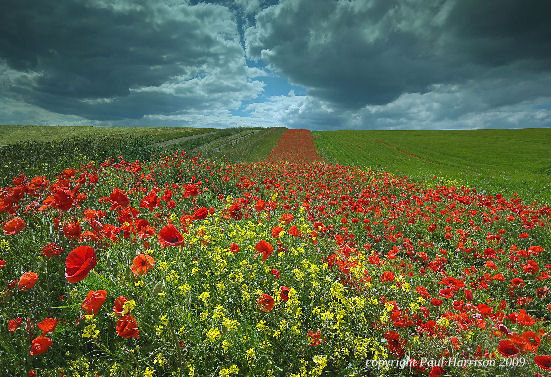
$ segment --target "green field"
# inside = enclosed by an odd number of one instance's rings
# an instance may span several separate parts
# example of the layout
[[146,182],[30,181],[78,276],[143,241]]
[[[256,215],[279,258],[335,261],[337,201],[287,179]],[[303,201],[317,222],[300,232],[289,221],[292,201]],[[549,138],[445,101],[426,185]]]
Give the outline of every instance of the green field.
[[126,161],[141,160],[148,160],[157,154],[164,154],[183,150],[190,154],[199,154],[218,159],[225,159],[232,162],[243,161],[260,161],[267,157],[285,128],[231,128],[223,129],[201,128],[151,127],[89,127],[79,126],[75,127],[55,126],[0,126],[0,185],[7,185],[13,177],[24,174],[30,177],[44,175],[50,178],[67,168],[76,168],[82,164],[90,161],[101,162],[110,157],[123,156]]
[[518,130],[421,131],[334,131],[314,132],[317,151],[328,161],[348,165],[352,165],[387,171],[400,175],[406,175],[417,181],[426,183],[435,182],[439,184],[473,187],[491,194],[501,193],[507,197],[517,193],[526,201],[534,200],[551,204],[551,129],[522,129]]

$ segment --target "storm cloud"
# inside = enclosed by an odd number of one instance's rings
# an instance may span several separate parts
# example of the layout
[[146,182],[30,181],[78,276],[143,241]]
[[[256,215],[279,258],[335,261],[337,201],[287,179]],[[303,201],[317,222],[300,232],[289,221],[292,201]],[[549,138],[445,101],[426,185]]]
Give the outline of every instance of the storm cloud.
[[518,0],[429,0],[425,1],[349,0],[139,0],[85,1],[5,0],[0,6],[0,122],[5,123],[180,125],[208,126],[269,125],[316,129],[476,128],[551,127],[551,30],[548,26],[551,2],[543,0],[522,1]]

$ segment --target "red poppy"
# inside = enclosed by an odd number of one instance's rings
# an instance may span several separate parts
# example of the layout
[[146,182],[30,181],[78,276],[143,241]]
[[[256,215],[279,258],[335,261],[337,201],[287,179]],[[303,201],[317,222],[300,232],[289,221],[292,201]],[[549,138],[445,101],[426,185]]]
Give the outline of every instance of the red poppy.
[[308,331],[308,336],[310,339],[310,346],[317,346],[321,344],[323,340],[324,342],[325,340],[325,338],[321,339],[321,331],[319,330],[316,332]]
[[121,207],[124,208],[128,206],[129,204],[129,200],[126,194],[118,188],[114,188],[112,193],[110,195],[109,199],[112,204],[111,210]]
[[20,278],[18,285],[19,290],[26,290],[30,289],[36,284],[38,277],[36,273],[32,272],[25,272]]
[[290,290],[290,288],[282,285],[280,293],[280,297],[283,302],[287,301],[289,299],[288,295]]
[[124,309],[124,303],[128,301],[128,299],[127,298],[123,296],[119,296],[118,298],[114,300],[114,302],[113,311],[118,315],[122,315],[122,313]]
[[395,280],[395,276],[393,272],[389,271],[386,271],[381,275],[380,280],[382,282],[392,282]]
[[48,260],[51,256],[60,254],[63,252],[63,248],[59,246],[54,243],[50,243],[42,248],[42,254],[48,258]]
[[441,376],[444,372],[444,370],[442,367],[438,366],[433,366],[428,376],[429,377],[437,377]]
[[280,273],[277,269],[273,268],[275,269],[271,269],[270,273],[277,279],[281,278],[280,277]]
[[388,331],[388,332],[384,334],[384,337],[387,341],[387,347],[391,353],[392,353],[397,356],[400,357],[404,356],[405,352],[403,348],[405,344],[404,338],[403,340],[398,333],[394,331]]
[[25,227],[25,223],[21,218],[17,217],[15,217],[9,221],[4,224],[3,229],[4,234],[9,235],[13,235],[18,233]]
[[436,298],[432,298],[431,300],[431,304],[435,306],[439,306],[444,302],[440,299]]
[[73,250],[67,255],[65,263],[66,267],[65,278],[71,283],[75,283],[82,280],[87,277],[89,271],[95,267],[97,262],[96,258],[96,254],[93,248],[88,246],[79,246]]
[[510,340],[506,339],[500,341],[498,347],[498,352],[503,356],[508,358],[517,356],[518,355],[520,351]]
[[4,268],[6,265],[6,264],[5,260],[1,259],[0,260],[0,269]]
[[260,253],[256,255],[260,255],[261,252],[263,256],[263,261],[265,261],[273,252],[273,246],[265,240],[260,240],[255,246],[255,250],[259,252]]
[[295,226],[297,225],[293,225],[289,230],[288,232],[291,236],[296,237],[299,235],[299,231],[297,227]]
[[23,319],[19,317],[11,320],[8,322],[8,331],[10,332],[14,332],[19,327],[22,322]]
[[38,325],[39,329],[43,331],[43,335],[44,335],[49,332],[53,332],[54,331],[56,327],[58,322],[56,318],[45,318],[45,319],[41,321]]
[[258,200],[255,205],[254,208],[256,211],[260,211],[265,208],[265,201],[261,200]]
[[260,310],[266,312],[268,312],[272,310],[274,306],[274,300],[272,296],[268,294],[264,293],[259,296],[257,300],[257,304]]
[[183,244],[184,240],[182,235],[173,224],[168,224],[159,231],[158,235],[158,239],[161,246],[163,248],[170,246],[179,246]]
[[139,338],[139,331],[136,319],[131,316],[127,314],[119,318],[116,325],[116,331],[119,336],[126,338],[132,338],[130,337]]
[[542,355],[534,357],[534,359],[535,363],[541,368],[545,370],[551,371],[551,356],[547,355]]
[[54,201],[53,206],[63,211],[66,211],[70,209],[73,203],[72,195],[69,191],[60,189],[57,189],[53,196]]
[[73,223],[66,223],[63,227],[63,232],[65,236],[67,239],[78,240],[81,234],[82,230],[82,229],[78,220]]
[[100,308],[106,300],[107,292],[104,290],[100,290],[96,291],[90,290],[86,297],[81,305],[82,309],[88,314],[94,314],[94,315],[98,313]]
[[186,184],[184,188],[184,197],[186,198],[193,197],[198,195],[198,189],[197,185],[193,184]]
[[201,207],[195,211],[192,218],[194,219],[192,220],[200,220],[205,219],[208,215],[208,209],[204,207]]
[[284,229],[282,227],[276,226],[271,229],[271,233],[272,237],[277,238],[279,235]]
[[240,247],[236,243],[232,243],[230,246],[230,251],[235,254],[236,253],[240,251]]
[[134,258],[133,263],[131,267],[132,272],[137,275],[141,275],[146,274],[149,270],[153,268],[154,262],[154,258],[153,258],[149,255],[144,254],[140,254]]
[[39,355],[45,353],[48,349],[49,347],[53,345],[52,341],[49,338],[41,336],[36,338],[32,341],[30,353],[32,355]]

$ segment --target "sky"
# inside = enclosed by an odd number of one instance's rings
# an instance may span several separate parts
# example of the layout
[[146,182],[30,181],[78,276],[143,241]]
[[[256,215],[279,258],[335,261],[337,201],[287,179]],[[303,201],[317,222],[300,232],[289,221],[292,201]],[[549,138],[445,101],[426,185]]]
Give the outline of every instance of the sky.
[[362,129],[461,129],[551,127],[551,1],[545,0],[137,0],[1,0],[0,5],[0,124],[232,127],[245,126],[304,128],[315,130]]

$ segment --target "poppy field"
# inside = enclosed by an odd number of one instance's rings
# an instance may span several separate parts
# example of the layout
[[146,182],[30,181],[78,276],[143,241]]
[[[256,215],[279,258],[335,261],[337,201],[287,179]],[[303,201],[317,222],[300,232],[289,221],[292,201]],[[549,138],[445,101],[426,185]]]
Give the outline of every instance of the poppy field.
[[424,184],[386,171],[326,163],[315,150],[312,134],[305,130],[287,130],[267,158],[260,162],[232,163],[207,159],[181,151],[140,159],[110,158],[104,161],[84,161],[78,166],[39,176],[14,175],[0,193],[0,376],[352,376],[551,376],[551,291],[551,207],[515,196],[483,194],[473,188],[450,184]]

